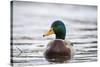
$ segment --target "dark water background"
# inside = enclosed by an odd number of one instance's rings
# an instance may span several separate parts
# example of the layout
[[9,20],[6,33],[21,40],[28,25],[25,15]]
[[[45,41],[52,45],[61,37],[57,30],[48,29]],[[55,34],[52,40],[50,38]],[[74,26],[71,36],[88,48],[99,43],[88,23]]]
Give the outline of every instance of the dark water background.
[[42,3],[26,2],[22,2],[16,1],[12,3],[13,7],[13,35],[12,33],[13,37],[13,50],[12,54],[13,54],[12,58],[14,66],[18,66],[19,67],[19,65],[22,66],[38,65],[43,64],[50,64],[50,63],[46,61],[43,55],[44,51],[45,50],[47,45],[50,41],[55,39],[55,36],[53,35],[50,36],[45,38],[42,37],[43,33],[47,31],[51,25],[53,21],[58,20],[62,20],[66,26],[67,31],[66,36],[66,40],[68,40],[72,43],[75,50],[76,51],[74,57],[66,63],[75,63],[86,62],[97,61],[97,8],[96,6],[88,5],[75,5],[57,4]]

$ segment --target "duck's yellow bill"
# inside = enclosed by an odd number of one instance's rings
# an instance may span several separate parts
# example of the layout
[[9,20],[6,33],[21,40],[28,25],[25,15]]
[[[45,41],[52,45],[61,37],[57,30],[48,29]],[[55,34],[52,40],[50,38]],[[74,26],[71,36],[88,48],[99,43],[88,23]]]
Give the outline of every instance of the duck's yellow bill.
[[44,35],[43,33],[43,37],[48,36],[54,34],[53,28],[50,28]]

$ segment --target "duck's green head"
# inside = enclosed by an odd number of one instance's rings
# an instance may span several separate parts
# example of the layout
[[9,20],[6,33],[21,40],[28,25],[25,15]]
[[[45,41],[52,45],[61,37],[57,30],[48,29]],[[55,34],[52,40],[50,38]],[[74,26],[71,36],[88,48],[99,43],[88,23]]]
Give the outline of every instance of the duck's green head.
[[55,34],[56,35],[56,39],[65,39],[66,33],[66,29],[64,23],[61,21],[57,20],[56,22],[55,20],[51,26],[50,30],[43,35],[44,36],[48,36],[52,34]]

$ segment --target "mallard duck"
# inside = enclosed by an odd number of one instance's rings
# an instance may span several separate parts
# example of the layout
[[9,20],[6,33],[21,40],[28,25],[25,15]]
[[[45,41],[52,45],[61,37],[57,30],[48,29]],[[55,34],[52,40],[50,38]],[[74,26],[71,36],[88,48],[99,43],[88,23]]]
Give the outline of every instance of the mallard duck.
[[55,34],[56,39],[52,41],[49,43],[45,52],[44,55],[47,61],[52,62],[61,62],[62,63],[72,58],[74,52],[73,51],[72,45],[69,41],[65,40],[66,32],[66,28],[63,22],[59,20],[55,21],[54,20],[53,24],[52,24],[50,29],[44,34],[43,33],[43,37],[50,36],[48,35]]

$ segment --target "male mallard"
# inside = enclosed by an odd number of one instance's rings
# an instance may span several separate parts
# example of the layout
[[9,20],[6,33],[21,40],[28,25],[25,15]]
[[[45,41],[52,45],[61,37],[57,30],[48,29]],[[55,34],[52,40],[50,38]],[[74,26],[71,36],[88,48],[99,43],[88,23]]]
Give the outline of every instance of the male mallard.
[[69,41],[65,41],[66,32],[66,28],[63,22],[58,20],[56,22],[55,20],[51,26],[50,30],[43,35],[43,37],[48,36],[52,34],[55,34],[56,35],[56,39],[52,41],[48,44],[47,48],[44,54],[46,59],[50,62],[61,62],[61,63],[66,61],[70,59],[72,57],[73,53],[72,45]]

